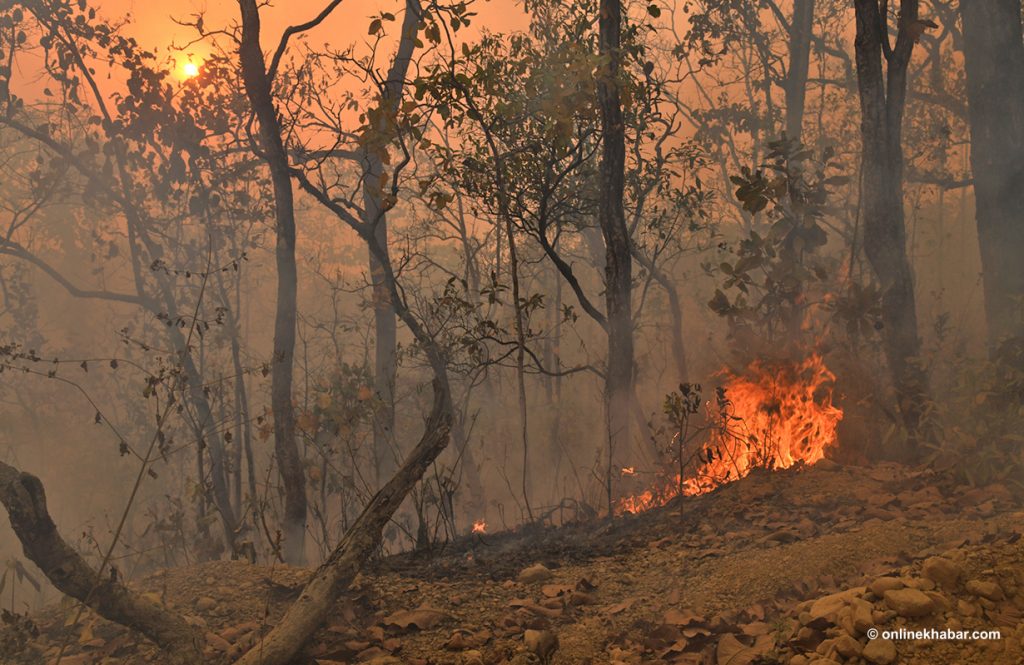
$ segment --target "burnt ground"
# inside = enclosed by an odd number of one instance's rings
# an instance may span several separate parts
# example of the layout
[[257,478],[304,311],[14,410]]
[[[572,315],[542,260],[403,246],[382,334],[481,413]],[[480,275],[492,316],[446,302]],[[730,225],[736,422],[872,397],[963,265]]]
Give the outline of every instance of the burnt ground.
[[[756,474],[701,497],[687,497],[646,513],[612,520],[468,538],[430,556],[406,555],[382,560],[360,575],[297,665],[343,663],[469,665],[698,663],[740,665],[779,663],[826,665],[849,663],[980,664],[1024,662],[1024,502],[1007,486],[960,487],[945,477],[892,464],[853,468],[826,461],[810,468]],[[140,582],[138,588],[190,617],[208,634],[210,662],[228,662],[278,619],[307,576],[306,570],[223,561],[163,571]],[[67,625],[72,607],[61,607],[31,618],[35,631],[21,621],[4,629],[0,641],[3,663],[52,663],[63,644],[63,665],[157,662],[153,648],[120,628],[89,614],[77,625]],[[868,629],[1000,630],[1000,640],[868,640]]]

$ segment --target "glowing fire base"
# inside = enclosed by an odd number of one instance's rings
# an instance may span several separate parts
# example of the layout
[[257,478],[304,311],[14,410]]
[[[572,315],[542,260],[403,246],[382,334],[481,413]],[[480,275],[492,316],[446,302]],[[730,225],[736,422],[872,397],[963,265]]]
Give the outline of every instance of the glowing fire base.
[[678,495],[700,495],[745,476],[755,468],[784,469],[799,463],[810,465],[820,461],[837,440],[837,429],[844,412],[832,404],[832,388],[835,378],[817,353],[798,363],[770,363],[754,361],[743,375],[729,377],[724,387],[727,401],[719,410],[708,402],[706,409],[718,420],[695,458],[696,468],[684,478],[666,478],[643,493],[623,499],[618,506],[621,513],[636,513],[664,504]]

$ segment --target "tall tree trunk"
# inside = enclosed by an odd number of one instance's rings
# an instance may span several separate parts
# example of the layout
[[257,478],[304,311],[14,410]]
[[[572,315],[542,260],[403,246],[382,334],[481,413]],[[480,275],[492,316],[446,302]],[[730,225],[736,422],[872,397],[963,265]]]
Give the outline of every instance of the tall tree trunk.
[[974,179],[977,225],[981,255],[989,342],[993,351],[1005,337],[1024,338],[1024,269],[1020,266],[1024,252],[1024,48],[1020,0],[962,0],[960,4],[963,26],[965,64],[971,138],[971,160]]
[[275,452],[285,494],[283,555],[287,563],[304,564],[304,544],[307,514],[306,480],[295,434],[295,420],[292,400],[293,362],[296,333],[297,305],[297,270],[295,256],[295,223],[293,193],[288,159],[281,136],[281,129],[260,44],[260,18],[256,0],[240,0],[242,19],[242,38],[239,49],[243,79],[250,104],[259,124],[260,148],[270,168],[275,198],[276,262],[278,282],[271,378],[271,404],[274,420]]
[[601,0],[599,7],[599,51],[602,58],[602,66],[597,79],[598,100],[601,114],[602,142],[600,177],[599,223],[604,237],[606,257],[605,278],[608,349],[606,384],[607,417],[609,444],[609,464],[616,469],[623,455],[628,455],[630,443],[630,401],[632,397],[633,367],[634,362],[631,300],[632,270],[631,244],[624,209],[625,136],[620,90],[622,9],[620,0]]
[[[385,200],[385,186],[384,154],[395,140],[397,116],[417,39],[422,10],[418,0],[407,0],[399,46],[381,93],[380,103],[370,116],[376,118],[371,134],[365,137],[362,158],[363,177],[361,182],[365,223],[373,227],[377,244],[387,255],[389,251],[387,212],[389,205]],[[382,265],[373,252],[368,250],[375,328],[374,388],[378,402],[373,424],[373,439],[378,487],[395,472],[400,455],[394,439],[395,415],[394,392],[397,375],[397,319],[384,278]]]
[[396,313],[424,351],[432,371],[433,405],[421,439],[392,478],[377,492],[328,558],[313,575],[297,601],[291,605],[278,625],[259,641],[236,665],[283,665],[291,660],[322,623],[333,607],[339,592],[345,589],[361,565],[379,546],[383,529],[413,487],[448,444],[453,420],[453,407],[446,359],[442,348],[415,316],[402,298],[394,272],[383,247],[378,244],[372,228],[353,218],[350,212],[299,174],[302,188],[359,233],[381,265],[384,281]]
[[[920,428],[926,379],[920,365],[913,361],[921,352],[912,271],[907,254],[903,199],[902,121],[905,107],[908,69],[919,25],[917,0],[901,0],[900,23],[895,46],[890,49],[886,20],[881,14],[877,0],[855,0],[856,20],[856,58],[862,122],[862,212],[864,219],[864,250],[881,285],[881,308],[883,347],[893,380],[902,419],[908,433],[911,449],[915,448]],[[887,64],[887,71],[883,72],[883,54]]]
[[802,129],[805,107],[806,89],[809,72],[809,61],[815,6],[815,0],[795,0],[789,35],[789,68],[784,87],[786,108],[786,133],[788,138],[800,141],[802,136]]

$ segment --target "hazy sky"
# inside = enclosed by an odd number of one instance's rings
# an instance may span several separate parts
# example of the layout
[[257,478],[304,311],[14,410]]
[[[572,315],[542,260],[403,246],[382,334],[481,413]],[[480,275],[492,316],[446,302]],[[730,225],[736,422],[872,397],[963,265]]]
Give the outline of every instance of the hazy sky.
[[[195,35],[191,30],[177,25],[173,18],[188,19],[192,14],[203,13],[207,27],[227,25],[237,20],[239,10],[236,0],[189,0],[167,3],[150,0],[103,0],[97,3],[101,13],[106,17],[131,16],[131,25],[128,31],[146,48],[159,48],[162,54],[173,44],[184,45]],[[399,0],[344,0],[330,17],[307,36],[313,44],[329,42],[337,46],[365,40],[370,19],[383,11],[398,13],[404,3]],[[328,0],[277,0],[263,10],[263,44],[269,50],[275,46],[283,30],[288,26],[310,20],[326,6]],[[472,9],[480,15],[474,19],[474,27],[501,30],[526,27],[526,16],[518,0],[479,0]],[[201,47],[191,49],[197,59],[202,57]],[[180,53],[175,60],[184,61],[187,57]]]

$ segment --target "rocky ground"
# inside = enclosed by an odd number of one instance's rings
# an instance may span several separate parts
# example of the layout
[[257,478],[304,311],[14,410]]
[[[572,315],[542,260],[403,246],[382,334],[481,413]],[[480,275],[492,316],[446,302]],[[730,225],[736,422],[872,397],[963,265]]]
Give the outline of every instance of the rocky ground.
[[[944,477],[891,464],[862,468],[824,462],[812,468],[757,474],[703,496],[680,499],[663,508],[610,521],[469,538],[431,556],[401,556],[381,561],[359,578],[299,663],[325,665],[344,663],[466,665],[701,663],[711,665],[976,664],[1024,662],[1024,510],[1019,496],[1002,484],[976,488],[957,486]],[[139,588],[189,616],[208,636],[210,662],[228,662],[274,623],[302,585],[307,571],[224,561],[162,572],[138,583]],[[155,662],[153,649],[118,627],[88,614],[75,626],[71,607],[27,619],[8,616],[0,640],[3,663],[55,663],[62,647],[62,665]],[[900,630],[1001,631],[999,639],[869,639],[869,633]]]

